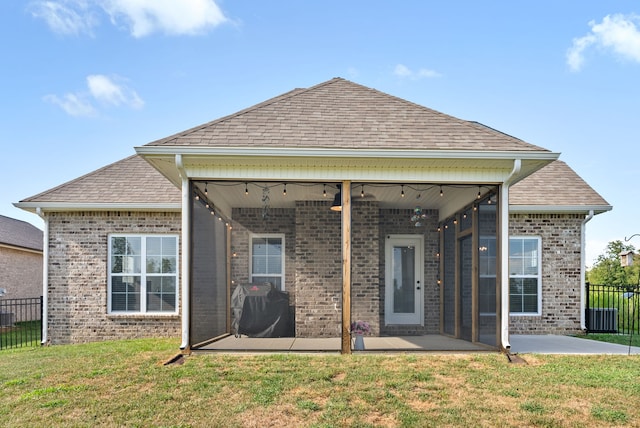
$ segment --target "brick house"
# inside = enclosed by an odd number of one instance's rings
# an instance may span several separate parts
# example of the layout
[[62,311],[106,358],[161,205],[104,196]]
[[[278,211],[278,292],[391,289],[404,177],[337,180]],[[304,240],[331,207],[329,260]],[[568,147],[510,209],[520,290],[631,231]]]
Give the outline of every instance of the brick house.
[[0,215],[0,288],[6,290],[5,298],[11,299],[28,298],[34,298],[42,295],[43,278],[42,274],[43,262],[43,232],[36,227],[26,222]]
[[510,333],[572,333],[584,329],[584,255],[586,222],[612,207],[553,152],[476,123],[461,120],[337,77],[307,89],[297,89],[231,115],[136,148],[138,154],[15,204],[22,209],[39,212],[45,220],[46,296],[46,341],[64,343],[135,337],[182,336],[182,348],[192,348],[233,333],[233,293],[244,285],[267,283],[287,299],[288,314],[282,313],[295,337],[342,337],[343,352],[348,352],[349,321],[358,319],[370,322],[374,336],[441,334],[508,350]]

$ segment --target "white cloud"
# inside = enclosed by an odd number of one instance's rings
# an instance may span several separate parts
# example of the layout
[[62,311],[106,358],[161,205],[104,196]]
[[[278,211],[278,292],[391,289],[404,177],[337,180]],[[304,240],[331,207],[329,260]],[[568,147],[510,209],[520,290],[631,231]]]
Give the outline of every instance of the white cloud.
[[77,117],[89,117],[96,116],[97,112],[91,103],[84,96],[76,94],[69,93],[61,97],[54,95],[48,95],[44,97],[45,100],[62,108],[69,115]]
[[91,75],[86,77],[87,83],[88,91],[72,93],[68,93],[61,97],[54,95],[48,95],[44,97],[44,100],[60,107],[69,115],[77,117],[93,117],[98,116],[99,112],[95,104],[98,103],[103,105],[116,107],[123,106],[129,107],[135,109],[139,109],[144,106],[144,102],[135,91],[125,84],[125,80],[119,77],[110,77],[102,75]]
[[567,52],[567,63],[572,71],[580,71],[584,64],[584,53],[589,47],[594,46],[606,51],[612,51],[620,57],[629,60],[640,63],[640,31],[635,24],[640,23],[640,17],[634,14],[628,15],[616,14],[605,16],[600,24],[594,21],[588,22],[591,28],[591,32],[584,36],[579,38],[575,38],[571,47]]
[[55,33],[76,35],[83,33],[91,34],[92,28],[98,25],[97,14],[102,13],[107,14],[114,25],[123,26],[135,37],[142,37],[158,32],[174,35],[190,35],[203,33],[210,28],[220,25],[228,20],[218,6],[215,0],[39,0],[31,2],[30,6],[33,16],[43,19]]
[[125,105],[137,109],[142,107],[145,104],[136,92],[123,83],[118,84],[114,80],[120,81],[123,79],[116,77],[112,78],[102,75],[91,75],[87,77],[87,83],[90,93],[95,99],[104,103],[116,106]]
[[432,78],[441,77],[441,74],[433,70],[429,69],[422,68],[415,72],[410,69],[403,64],[399,64],[395,66],[393,73],[397,76],[401,78],[408,78],[413,80],[417,80],[423,78]]
[[59,34],[72,35],[78,35],[82,33],[92,34],[92,29],[97,23],[95,16],[86,0],[62,0],[60,1],[40,1],[32,2],[29,6],[32,15],[45,21],[52,31]]
[[122,18],[130,28],[131,34],[135,37],[142,37],[155,32],[162,32],[173,35],[202,33],[207,29],[224,23],[227,19],[214,1],[210,0],[109,0],[103,7],[107,13],[111,16],[112,22],[116,23]]

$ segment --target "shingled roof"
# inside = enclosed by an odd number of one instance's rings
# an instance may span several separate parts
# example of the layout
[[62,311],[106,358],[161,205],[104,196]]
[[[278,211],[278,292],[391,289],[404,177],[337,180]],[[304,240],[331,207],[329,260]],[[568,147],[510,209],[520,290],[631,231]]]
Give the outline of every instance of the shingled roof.
[[607,201],[590,186],[573,170],[565,162],[557,160],[553,162],[513,185],[509,194],[510,206],[545,207],[555,206],[560,207],[601,207],[600,211],[611,209]]
[[296,89],[233,114],[171,136],[146,144],[150,146],[231,147],[244,147],[377,149],[465,150],[484,151],[549,151],[475,122],[462,120],[341,78],[336,78],[306,89]]
[[43,231],[34,226],[29,223],[23,221],[0,215],[0,245],[22,248],[39,251],[43,251]]
[[40,203],[73,203],[85,205],[90,204],[129,204],[137,206],[164,204],[181,204],[181,192],[161,174],[138,155],[133,155],[37,195],[21,200],[20,204],[35,202]]
[[[547,150],[510,136],[478,123],[462,120],[340,78],[336,78],[307,89],[297,89],[233,114],[148,144],[143,147],[172,148],[242,147],[249,150],[253,148],[350,149],[442,150],[484,152],[552,153]],[[147,205],[177,210],[181,207],[181,192],[174,184],[139,155],[134,155],[17,203],[21,208],[33,210],[37,207],[53,209],[144,209]],[[562,161],[554,161],[513,186],[510,195],[510,207],[569,207],[583,208],[600,207],[599,212],[610,209],[606,201]],[[167,161],[175,173],[175,161],[172,154]]]

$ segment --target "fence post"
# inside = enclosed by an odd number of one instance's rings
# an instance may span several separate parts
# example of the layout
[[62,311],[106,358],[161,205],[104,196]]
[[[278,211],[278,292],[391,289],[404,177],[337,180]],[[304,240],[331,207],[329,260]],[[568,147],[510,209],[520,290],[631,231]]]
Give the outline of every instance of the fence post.
[[586,300],[585,309],[585,320],[586,334],[588,334],[591,328],[590,321],[590,299],[591,301],[590,293],[590,289],[589,291],[590,286],[589,282],[586,282],[585,285]]

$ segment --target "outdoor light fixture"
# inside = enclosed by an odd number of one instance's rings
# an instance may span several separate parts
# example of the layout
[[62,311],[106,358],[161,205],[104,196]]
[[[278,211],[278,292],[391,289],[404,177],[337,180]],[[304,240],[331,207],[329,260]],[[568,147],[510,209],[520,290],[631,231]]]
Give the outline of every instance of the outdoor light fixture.
[[342,200],[341,191],[341,185],[338,184],[337,186],[338,192],[334,195],[334,200],[330,208],[333,211],[339,212],[343,210],[341,204]]

